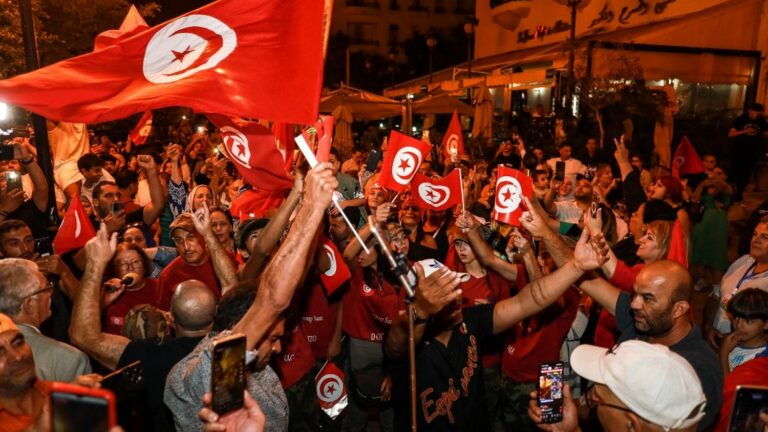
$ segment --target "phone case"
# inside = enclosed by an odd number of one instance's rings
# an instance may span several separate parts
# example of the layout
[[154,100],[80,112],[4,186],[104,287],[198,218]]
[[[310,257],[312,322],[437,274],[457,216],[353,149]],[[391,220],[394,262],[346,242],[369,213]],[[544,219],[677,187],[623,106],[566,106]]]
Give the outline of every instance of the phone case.
[[[64,393],[103,399],[107,400],[108,418],[108,427],[111,428],[117,425],[116,406],[116,400],[114,395],[111,391],[104,389],[94,389],[72,384],[57,382],[52,382],[51,395],[49,399],[51,418],[53,421],[55,407],[53,406],[54,394],[59,393]],[[51,428],[51,432],[57,432],[52,420]]]

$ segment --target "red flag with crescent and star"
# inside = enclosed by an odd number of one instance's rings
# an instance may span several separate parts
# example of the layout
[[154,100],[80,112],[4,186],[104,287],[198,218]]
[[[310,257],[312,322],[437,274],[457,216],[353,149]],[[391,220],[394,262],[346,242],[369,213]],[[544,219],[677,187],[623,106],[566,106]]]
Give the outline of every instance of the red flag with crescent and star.
[[433,179],[427,177],[419,173],[416,174],[410,184],[411,195],[414,202],[419,208],[439,211],[446,210],[457,204],[461,204],[461,197],[463,192],[460,175],[458,170],[454,169],[450,174],[443,178]]
[[524,208],[522,196],[532,199],[533,193],[533,183],[531,178],[522,172],[518,170],[499,165],[498,167],[494,207],[491,215],[494,220],[504,223],[516,226],[520,226],[519,220]]
[[671,170],[673,176],[678,178],[684,174],[691,174],[702,173],[706,171],[700,158],[692,144],[685,135],[674,154]]
[[446,159],[450,159],[457,156],[465,154],[463,135],[457,111],[454,111],[452,118],[443,138],[443,142],[442,143]]
[[74,195],[64,216],[57,233],[52,243],[53,248],[55,253],[60,255],[72,250],[82,248],[91,238],[95,237],[96,233],[91,223],[82,206],[82,204],[78,196]]
[[136,145],[144,145],[147,141],[152,129],[153,116],[152,111],[146,111],[139,120],[136,126],[130,131],[129,136],[130,140]]
[[[327,361],[315,377],[316,391],[316,395],[321,409],[332,418],[336,418],[347,404],[347,392],[344,383],[344,374],[332,361]],[[338,406],[342,409],[333,409]]]
[[249,118],[265,118],[282,122],[306,124],[316,121],[322,80],[323,2],[298,0],[219,0],[167,22],[139,32],[104,48],[8,79],[0,81],[0,99],[9,104],[19,106],[53,120],[87,123],[99,123],[126,117],[137,112],[172,106],[186,106],[198,112],[209,112]]
[[219,130],[224,147],[229,154],[229,158],[242,176],[244,181],[254,187],[268,191],[275,191],[289,189],[293,186],[293,180],[285,171],[283,155],[278,148],[275,137],[269,129],[261,124],[234,119],[225,116],[213,114],[205,114],[208,118]]
[[351,278],[351,273],[342,256],[332,241],[322,236],[321,241],[322,251],[325,253],[329,261],[329,268],[324,272],[320,274],[320,279],[326,291],[328,298],[340,287]]
[[399,193],[406,190],[411,180],[418,171],[422,162],[431,149],[430,144],[395,131],[390,133],[387,149],[382,166],[379,182],[383,187],[393,190]]
[[302,133],[305,140],[308,144],[311,144],[310,135],[310,131],[313,130],[317,141],[316,158],[319,162],[327,162],[329,158],[332,143],[335,120],[334,117],[327,115],[320,115],[318,119],[314,125],[306,128]]

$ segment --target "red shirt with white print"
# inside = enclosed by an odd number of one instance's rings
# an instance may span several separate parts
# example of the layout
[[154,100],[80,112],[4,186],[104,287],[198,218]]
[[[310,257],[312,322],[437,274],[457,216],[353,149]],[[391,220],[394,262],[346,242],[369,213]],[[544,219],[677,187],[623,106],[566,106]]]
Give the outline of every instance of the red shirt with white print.
[[311,346],[315,359],[326,359],[329,346],[336,326],[337,320],[338,302],[331,303],[327,296],[324,288],[322,284],[317,281],[313,283],[308,292],[307,303],[301,314],[301,326],[309,344]]
[[398,315],[398,292],[395,287],[377,276],[373,277],[374,281],[366,282],[363,277],[363,268],[357,267],[352,273],[349,289],[345,294],[343,299],[342,330],[351,337],[372,342],[383,343],[385,333]]
[[282,351],[273,357],[272,363],[280,379],[283,388],[286,389],[297,383],[309,372],[315,367],[315,359],[310,345],[304,333],[300,324],[294,322],[290,331],[286,326],[286,334],[282,339]]

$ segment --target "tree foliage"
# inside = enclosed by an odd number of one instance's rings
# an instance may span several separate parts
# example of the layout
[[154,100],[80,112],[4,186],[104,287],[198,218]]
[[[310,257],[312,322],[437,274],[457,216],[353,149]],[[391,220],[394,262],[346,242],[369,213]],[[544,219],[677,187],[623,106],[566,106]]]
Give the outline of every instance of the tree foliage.
[[[32,0],[33,11],[37,44],[41,65],[48,65],[64,59],[90,52],[93,48],[94,39],[100,33],[106,30],[118,28],[131,4],[126,0]],[[18,0],[0,0],[0,76],[7,77],[18,74],[26,70]],[[157,3],[149,3],[139,7],[140,13],[146,18],[154,16],[159,10]]]

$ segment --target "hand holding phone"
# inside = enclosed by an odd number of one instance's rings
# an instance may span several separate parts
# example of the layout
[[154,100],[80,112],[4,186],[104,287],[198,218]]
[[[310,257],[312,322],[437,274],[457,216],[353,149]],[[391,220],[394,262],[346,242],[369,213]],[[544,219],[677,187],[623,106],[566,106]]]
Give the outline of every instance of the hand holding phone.
[[565,162],[563,161],[557,161],[556,163],[555,176],[554,175],[555,180],[560,181],[564,181],[565,177]]
[[221,415],[243,407],[244,403],[244,391],[246,387],[245,361],[246,345],[246,337],[241,334],[236,334],[215,341],[213,345],[213,355],[211,373],[211,406],[214,412]]
[[[10,192],[14,190],[22,188],[21,176],[18,172],[14,171],[6,171],[5,176],[6,174],[6,192]],[[12,152],[13,147],[10,147]]]
[[50,424],[52,432],[77,432],[84,431],[107,432],[117,424],[114,394],[110,390],[88,388],[76,385],[58,382],[53,382],[50,396]]
[[563,362],[543,363],[539,366],[538,382],[538,397],[537,404],[541,411],[542,422],[546,424],[557,423],[563,421],[563,395],[564,383],[563,376],[564,366]]

